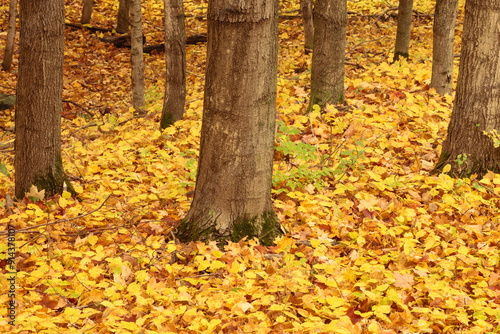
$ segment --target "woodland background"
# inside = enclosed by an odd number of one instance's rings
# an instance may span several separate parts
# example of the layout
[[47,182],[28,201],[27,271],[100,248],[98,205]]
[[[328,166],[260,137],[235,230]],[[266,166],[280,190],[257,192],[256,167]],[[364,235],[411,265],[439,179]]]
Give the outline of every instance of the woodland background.
[[[66,28],[64,86],[63,139],[63,163],[79,196],[73,199],[68,192],[48,199],[33,190],[25,201],[8,206],[4,195],[13,193],[13,110],[5,110],[0,117],[0,238],[0,262],[4,271],[6,260],[6,224],[16,225],[17,315],[15,328],[7,324],[6,307],[0,308],[0,329],[12,333],[161,333],[312,332],[351,333],[500,333],[500,175],[491,173],[482,178],[453,179],[446,175],[428,175],[437,160],[451,113],[453,97],[439,96],[428,87],[431,74],[432,16],[434,1],[415,1],[410,60],[391,63],[396,25],[394,17],[397,1],[348,1],[348,19],[345,87],[349,109],[332,107],[306,115],[310,74],[311,56],[304,53],[301,17],[283,17],[279,22],[278,118],[273,189],[274,207],[288,233],[266,248],[249,239],[220,248],[214,243],[179,244],[172,237],[177,221],[186,214],[195,182],[203,100],[205,44],[187,45],[187,104],[184,118],[162,132],[158,131],[164,85],[164,53],[145,54],[148,116],[135,118],[131,107],[130,52],[99,40],[105,34]],[[163,2],[143,1],[143,22],[147,45],[163,41]],[[206,1],[185,1],[187,36],[206,32]],[[94,9],[92,25],[114,26],[118,1],[100,1]],[[11,72],[0,71],[0,92],[14,94],[17,58]],[[81,1],[66,1],[66,22],[78,22],[81,14]],[[0,3],[0,45],[5,45],[8,2]],[[299,15],[299,1],[280,1],[282,15]],[[463,6],[460,2],[456,33],[456,53],[460,52]],[[0,276],[0,304],[6,305],[8,282]]]

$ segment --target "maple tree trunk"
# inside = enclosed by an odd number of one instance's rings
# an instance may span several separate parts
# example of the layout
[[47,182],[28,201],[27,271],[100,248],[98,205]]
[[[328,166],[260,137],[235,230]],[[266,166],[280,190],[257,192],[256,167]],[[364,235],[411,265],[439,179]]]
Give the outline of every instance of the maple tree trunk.
[[345,103],[345,97],[344,93],[345,57],[346,34],[347,16],[347,0],[317,0],[314,9],[314,48],[312,57],[311,80],[311,87],[310,100],[308,110],[309,113],[316,103],[322,108],[328,103],[332,104]]
[[93,0],[83,0],[83,6],[81,19],[80,23],[83,24],[88,24],[90,23],[93,9],[93,4],[94,4]]
[[169,126],[178,120],[182,119],[184,111],[186,95],[186,38],[183,5],[183,0],[164,0],[165,30],[165,50],[166,72],[166,80],[164,101],[160,126],[161,130]]
[[128,32],[130,23],[129,19],[130,15],[130,8],[131,2],[134,0],[119,0],[119,5],[118,9],[117,22],[116,32],[120,33],[124,33]]
[[500,159],[500,149],[494,147],[493,140],[483,132],[500,131],[500,35],[498,31],[498,25],[500,21],[500,0],[467,0],[465,10],[465,17],[463,29],[460,65],[456,91],[456,97],[446,139],[443,144],[440,158],[435,168],[435,172],[441,171],[446,164],[451,164],[451,175],[463,177],[478,174],[479,178],[489,170],[499,173]]
[[17,0],[10,0],[9,7],[9,16],[7,36],[3,62],[2,61],[2,66],[5,71],[9,71],[11,66],[15,41],[16,22]]
[[432,74],[430,87],[435,88],[437,93],[444,95],[445,94],[452,94],[453,78],[454,40],[455,27],[458,4],[458,0],[436,0],[433,30],[433,45]]
[[408,59],[409,55],[409,48],[411,35],[412,17],[413,4],[413,0],[399,0],[398,12],[397,23],[397,30],[395,46],[394,62],[398,60],[400,56]]
[[205,93],[199,163],[195,193],[189,213],[178,228],[178,236],[181,241],[196,240],[216,240],[222,243],[227,240],[237,241],[245,237],[258,237],[262,244],[271,244],[280,231],[280,225],[272,206],[271,196],[276,109],[277,79],[277,37],[278,1],[260,0],[230,3],[224,0],[210,0],[208,8],[208,39]]
[[145,84],[144,69],[143,48],[143,44],[141,4],[141,0],[131,0],[131,9],[130,13],[131,29],[131,73],[133,96],[133,104],[136,114],[141,114],[144,112],[145,100]]
[[20,44],[19,69],[16,95],[15,128],[15,193],[17,198],[21,199],[33,183],[39,190],[45,189],[47,198],[62,191],[65,182],[71,191],[71,186],[63,170],[61,155],[61,125],[63,74],[64,42],[64,0],[20,0]]
[[301,11],[304,30],[304,35],[305,41],[304,45],[306,52],[310,52],[313,48],[314,32],[312,5],[312,0],[300,0],[300,7]]

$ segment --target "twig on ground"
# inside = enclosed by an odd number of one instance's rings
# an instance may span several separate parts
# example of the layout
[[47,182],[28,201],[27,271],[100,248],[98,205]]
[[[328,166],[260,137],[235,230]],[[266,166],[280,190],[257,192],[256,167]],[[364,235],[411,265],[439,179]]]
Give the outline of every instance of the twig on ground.
[[[84,214],[79,215],[75,217],[59,219],[55,221],[37,225],[15,230],[15,233],[22,233],[34,229],[51,225],[53,225],[64,222],[68,222],[85,217],[101,209],[108,200],[112,195],[111,193],[101,204],[99,207],[91,211]],[[0,232],[0,236],[3,235],[7,235],[9,231],[2,231],[4,232]]]

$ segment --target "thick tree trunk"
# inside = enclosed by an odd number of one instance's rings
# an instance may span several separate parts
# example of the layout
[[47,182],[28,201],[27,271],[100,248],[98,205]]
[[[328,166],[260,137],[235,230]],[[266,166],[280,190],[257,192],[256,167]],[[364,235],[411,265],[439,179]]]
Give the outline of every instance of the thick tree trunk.
[[164,0],[165,30],[165,49],[166,71],[166,81],[164,101],[160,125],[160,129],[164,129],[183,117],[186,95],[186,38],[183,5],[183,0]]
[[83,0],[83,6],[81,19],[80,23],[83,25],[84,24],[88,24],[90,23],[92,14],[94,1],[92,0]]
[[322,109],[326,103],[337,104],[345,102],[344,88],[345,62],[346,28],[347,22],[347,0],[316,0],[314,11],[314,48],[312,58],[311,91],[308,111],[311,111],[314,105],[318,104]]
[[462,37],[462,44],[460,64],[455,101],[446,139],[443,144],[441,155],[435,169],[437,173],[447,164],[451,164],[451,175],[463,177],[478,174],[480,178],[489,170],[499,173],[500,159],[500,148],[495,148],[492,140],[484,132],[490,132],[494,130],[500,133],[500,38],[498,26],[500,26],[500,0],[467,0],[465,10],[465,18]]
[[141,0],[131,0],[131,9],[130,13],[131,25],[131,70],[133,97],[133,105],[136,114],[140,115],[144,113],[145,101],[145,84],[144,69],[143,48],[143,44],[141,4]]
[[277,26],[278,2],[266,0],[242,1],[210,0],[208,10],[208,48],[204,107],[199,164],[194,199],[189,213],[178,228],[179,240],[216,240],[222,243],[227,240],[237,241],[245,237],[258,237],[263,244],[270,244],[280,232],[278,220],[272,206],[271,195],[276,111],[277,77]]
[[2,61],[2,66],[5,71],[9,71],[11,66],[15,41],[16,23],[17,0],[10,0],[9,7],[9,16],[7,36],[3,62]]
[[398,60],[400,56],[408,59],[409,55],[409,48],[411,35],[412,17],[413,4],[413,0],[399,0],[398,14],[397,23],[397,32],[395,46],[394,62]]
[[454,41],[454,37],[458,0],[437,0],[435,7],[433,34],[433,47],[432,74],[430,87],[435,88],[438,94],[452,94],[453,78]]
[[302,15],[303,26],[304,30],[304,35],[305,41],[304,45],[306,53],[311,52],[313,48],[314,34],[313,15],[313,11],[312,0],[300,0],[300,7]]
[[47,198],[62,191],[65,182],[70,187],[69,182],[63,171],[61,155],[61,125],[63,74],[64,40],[64,0],[20,0],[20,48],[18,82],[16,94],[15,129],[16,134],[15,147],[15,193],[17,198],[23,198],[25,193],[33,183],[39,190],[45,189]]
[[119,5],[118,9],[117,22],[116,32],[120,33],[124,33],[128,32],[130,23],[129,19],[130,15],[130,8],[131,2],[134,0],[119,0]]

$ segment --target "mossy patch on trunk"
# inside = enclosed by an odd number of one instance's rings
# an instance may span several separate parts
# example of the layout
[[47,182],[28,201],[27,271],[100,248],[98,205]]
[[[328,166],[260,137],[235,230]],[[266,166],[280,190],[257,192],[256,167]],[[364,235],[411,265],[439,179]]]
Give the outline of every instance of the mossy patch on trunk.
[[160,123],[160,130],[163,130],[170,126],[174,124],[173,114],[171,113],[167,113],[163,115],[162,116]]
[[[45,171],[36,176],[35,177],[32,183],[39,190],[45,190],[45,196],[50,197],[62,192],[64,188],[64,184],[66,184],[66,190],[76,197],[77,194],[72,185],[69,179],[65,173],[63,168],[61,155],[59,154],[56,158],[55,163],[54,170]],[[29,189],[21,189],[15,196],[19,199],[23,199],[25,193],[29,191]]]
[[176,236],[182,242],[198,241],[207,242],[211,240],[215,240],[220,247],[230,242],[238,242],[246,237],[248,239],[258,239],[260,244],[268,246],[273,244],[274,239],[283,233],[282,227],[275,213],[271,211],[252,217],[245,216],[236,218],[232,223],[230,228],[226,231],[222,232],[217,230],[217,219],[212,219],[210,215],[194,220],[182,220],[177,229]]

